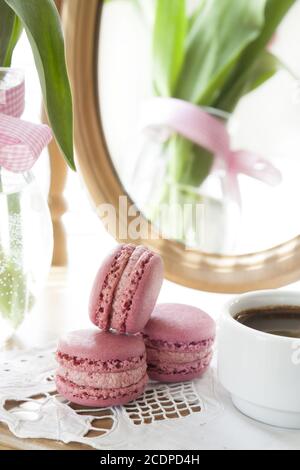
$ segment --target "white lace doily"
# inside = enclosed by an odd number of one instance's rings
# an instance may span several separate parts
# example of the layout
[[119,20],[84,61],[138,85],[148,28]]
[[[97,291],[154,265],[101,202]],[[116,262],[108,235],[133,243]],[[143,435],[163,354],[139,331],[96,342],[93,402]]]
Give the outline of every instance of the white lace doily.
[[211,369],[202,379],[187,383],[170,385],[152,383],[138,400],[125,406],[103,409],[84,408],[71,404],[56,393],[53,375],[57,366],[54,357],[55,344],[45,349],[35,349],[24,352],[0,353],[0,421],[6,423],[12,433],[19,438],[43,438],[61,441],[65,443],[81,443],[97,449],[165,449],[191,450],[200,449],[269,449],[300,450],[300,432],[283,430],[269,427],[246,418],[234,408],[228,395],[217,382],[215,368]]
[[21,438],[45,438],[61,441],[65,443],[76,442],[85,444],[98,449],[131,449],[146,448],[197,448],[197,441],[194,437],[193,428],[203,425],[216,416],[222,407],[214,392],[214,378],[212,373],[207,375],[205,379],[197,381],[171,385],[153,383],[149,384],[144,394],[136,401],[125,406],[102,409],[84,408],[72,404],[57,394],[53,377],[57,365],[54,358],[55,344],[45,349],[35,349],[24,352],[13,352],[5,355],[5,362],[0,362],[0,421],[6,423],[13,434]]

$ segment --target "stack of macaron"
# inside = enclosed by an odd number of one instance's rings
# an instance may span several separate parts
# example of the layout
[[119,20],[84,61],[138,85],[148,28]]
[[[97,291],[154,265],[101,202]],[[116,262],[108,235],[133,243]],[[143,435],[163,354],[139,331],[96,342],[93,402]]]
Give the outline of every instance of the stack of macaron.
[[209,316],[197,308],[184,305],[173,304],[155,305],[163,282],[163,265],[161,257],[145,247],[128,244],[119,246],[106,259],[98,271],[91,293],[89,312],[91,321],[98,329],[82,330],[70,333],[60,340],[56,356],[59,365],[55,378],[58,392],[72,402],[87,406],[106,407],[120,405],[130,402],[143,393],[149,378],[165,382],[180,382],[199,377],[207,370],[212,358],[212,349],[215,337],[215,323]]

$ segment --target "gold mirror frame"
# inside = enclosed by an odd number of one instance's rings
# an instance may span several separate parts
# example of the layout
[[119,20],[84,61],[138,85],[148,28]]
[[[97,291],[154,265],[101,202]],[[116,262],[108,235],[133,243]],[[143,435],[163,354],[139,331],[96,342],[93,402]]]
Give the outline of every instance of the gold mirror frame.
[[[75,142],[77,154],[77,167],[82,176],[95,207],[105,202],[117,208],[120,195],[124,195],[124,190],[111,161],[104,137],[98,103],[97,69],[99,32],[102,0],[64,0],[63,19],[66,37],[69,69],[73,90],[75,110]],[[288,284],[300,279],[300,235],[294,239],[274,248],[254,254],[234,256],[225,256],[202,253],[196,250],[186,250],[182,244],[169,240],[138,240],[162,255],[165,263],[166,277],[170,280],[188,287],[206,291],[224,293],[234,293],[278,287]],[[122,219],[121,224],[129,222]]]

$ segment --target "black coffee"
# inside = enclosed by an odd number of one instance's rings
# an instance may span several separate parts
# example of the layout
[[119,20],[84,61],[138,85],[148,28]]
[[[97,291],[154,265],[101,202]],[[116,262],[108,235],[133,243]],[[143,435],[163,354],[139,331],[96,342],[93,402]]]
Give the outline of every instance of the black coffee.
[[256,330],[274,335],[295,338],[300,338],[300,306],[269,306],[271,307],[266,307],[248,310],[240,313],[235,316],[235,319],[242,324]]

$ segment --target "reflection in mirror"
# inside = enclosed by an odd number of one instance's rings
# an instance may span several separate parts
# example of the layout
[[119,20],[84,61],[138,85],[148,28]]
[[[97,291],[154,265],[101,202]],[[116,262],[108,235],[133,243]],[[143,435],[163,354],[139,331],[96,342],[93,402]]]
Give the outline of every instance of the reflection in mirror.
[[[172,58],[167,55],[167,43],[160,26],[164,13],[155,8],[156,0],[113,0],[104,3],[101,15],[99,40],[98,76],[101,117],[106,141],[112,161],[122,185],[140,210],[159,228],[165,237],[178,240],[201,251],[227,255],[253,253],[276,246],[300,234],[299,204],[300,198],[300,135],[298,128],[300,117],[300,98],[297,88],[299,82],[295,77],[300,76],[299,43],[300,2],[296,2],[282,21],[275,38],[267,47],[269,51],[264,66],[272,67],[259,83],[249,87],[255,89],[236,100],[224,92],[219,99],[192,99],[188,94],[199,90],[200,84],[209,84],[208,78],[204,76],[204,66],[211,67],[205,54],[196,79],[191,75],[191,59],[201,41],[195,42],[193,51],[187,52],[196,37],[207,33],[201,25],[200,15],[210,15],[206,10],[197,11],[198,1],[188,1],[183,36],[183,57],[179,57],[181,24],[177,25],[176,58],[183,63],[176,77],[177,83],[172,85],[166,79],[166,70]],[[230,149],[248,151],[229,161],[226,155],[217,155],[182,137],[193,128],[193,123],[204,115],[189,115],[191,110],[181,109],[180,133],[175,134],[163,112],[162,102],[154,107],[154,116],[149,117],[149,101],[154,95],[164,96],[168,94],[202,106],[208,124],[194,138],[199,139],[201,133],[209,132],[216,121],[221,124],[221,132],[228,132],[231,141]],[[235,40],[248,46],[252,39],[238,36]],[[221,32],[224,44],[233,33],[229,30]],[[271,55],[270,51],[288,66],[280,66]],[[206,24],[213,25],[214,18],[203,16]],[[171,211],[161,210],[165,203],[172,206]],[[165,61],[157,57],[164,50]],[[180,218],[177,211],[187,207]],[[241,11],[238,6],[236,13],[237,18]],[[155,47],[161,37],[160,48]],[[217,41],[209,45],[217,48]],[[236,179],[235,164],[239,171]],[[248,10],[249,15],[258,13]],[[250,2],[236,2],[241,5]],[[230,21],[235,21],[233,13]]]

